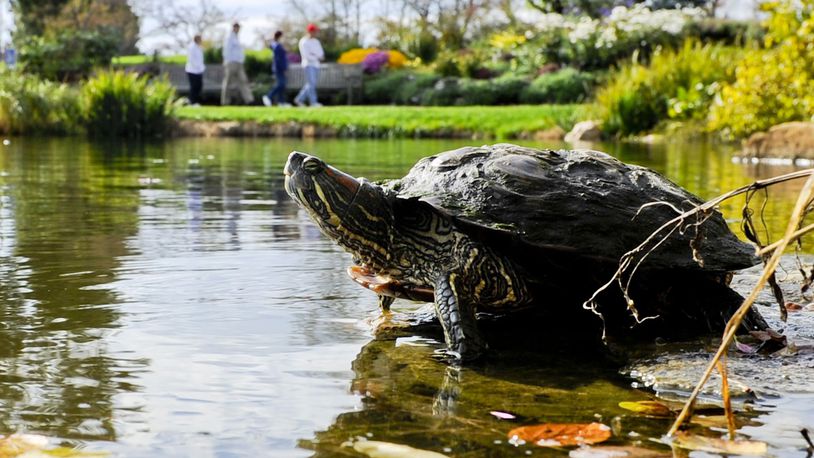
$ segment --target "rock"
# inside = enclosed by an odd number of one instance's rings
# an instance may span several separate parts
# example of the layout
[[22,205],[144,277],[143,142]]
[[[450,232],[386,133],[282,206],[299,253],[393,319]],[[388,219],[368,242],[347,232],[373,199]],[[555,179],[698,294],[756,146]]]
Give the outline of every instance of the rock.
[[595,142],[601,140],[602,133],[598,122],[594,121],[583,121],[576,124],[569,133],[565,135],[564,140],[570,143],[581,142]]
[[554,126],[554,127],[544,130],[534,132],[533,136],[534,140],[543,141],[562,141],[566,134],[566,133],[562,128],[558,126]]
[[814,122],[787,122],[772,127],[766,132],[755,133],[742,143],[742,156],[761,158],[767,157],[778,158],[814,158]]

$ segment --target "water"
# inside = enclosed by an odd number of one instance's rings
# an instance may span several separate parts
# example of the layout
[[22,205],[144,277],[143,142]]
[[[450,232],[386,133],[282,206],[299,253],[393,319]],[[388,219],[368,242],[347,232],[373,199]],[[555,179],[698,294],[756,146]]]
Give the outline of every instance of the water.
[[[314,152],[346,172],[374,179],[401,176],[419,157],[471,143],[466,141],[235,140],[195,139],[153,144],[94,144],[75,139],[37,140],[14,139],[0,155],[0,433],[22,431],[45,435],[60,443],[132,457],[177,456],[355,456],[343,443],[358,436],[400,443],[461,456],[541,455],[545,450],[507,445],[506,431],[521,423],[602,421],[615,426],[617,444],[659,436],[670,423],[631,415],[618,407],[620,401],[645,399],[648,392],[633,390],[614,362],[562,348],[543,354],[515,353],[503,355],[499,363],[455,371],[430,358],[439,341],[425,338],[374,340],[368,320],[376,317],[376,298],[345,278],[350,257],[323,238],[282,189],[282,166],[291,149]],[[789,171],[783,168],[732,164],[728,148],[700,143],[657,146],[608,145],[606,149],[626,161],[649,165],[706,199],[761,177]],[[814,406],[812,395],[796,393],[761,408],[744,431],[769,442],[780,456],[801,456],[802,443],[794,428],[814,425]],[[772,190],[766,228],[776,236],[782,231],[799,185],[787,184]],[[508,423],[488,414],[492,409],[518,414],[520,422]],[[723,206],[728,218],[738,218],[740,201]]]

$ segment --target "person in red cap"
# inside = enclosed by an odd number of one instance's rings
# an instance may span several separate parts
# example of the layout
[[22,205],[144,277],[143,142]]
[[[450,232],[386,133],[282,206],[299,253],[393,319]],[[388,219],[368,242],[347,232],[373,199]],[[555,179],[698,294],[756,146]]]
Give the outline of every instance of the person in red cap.
[[294,101],[297,106],[303,106],[307,96],[310,107],[316,107],[323,106],[318,102],[316,89],[319,73],[320,63],[324,58],[324,52],[320,42],[316,37],[319,29],[315,24],[312,23],[307,26],[306,30],[307,34],[300,39],[299,44],[299,49],[305,74],[305,83],[295,98]]

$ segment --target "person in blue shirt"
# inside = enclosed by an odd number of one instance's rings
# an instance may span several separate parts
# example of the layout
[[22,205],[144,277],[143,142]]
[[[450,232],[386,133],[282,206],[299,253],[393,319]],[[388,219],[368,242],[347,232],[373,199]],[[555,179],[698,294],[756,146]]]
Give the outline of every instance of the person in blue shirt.
[[288,62],[287,53],[284,47],[280,41],[283,34],[281,31],[275,31],[273,42],[269,45],[273,52],[272,71],[276,79],[276,84],[270,92],[262,97],[264,105],[271,106],[276,102],[281,106],[291,106],[285,102],[286,78],[286,73],[288,66]]

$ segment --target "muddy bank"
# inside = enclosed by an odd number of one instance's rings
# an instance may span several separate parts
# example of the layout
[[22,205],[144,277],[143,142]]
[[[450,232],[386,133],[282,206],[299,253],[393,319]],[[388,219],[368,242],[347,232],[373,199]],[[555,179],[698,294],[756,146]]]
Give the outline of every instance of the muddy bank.
[[[276,137],[299,138],[383,138],[392,137],[415,138],[485,139],[494,137],[484,132],[452,129],[448,128],[407,132],[398,128],[345,126],[337,127],[291,121],[276,123],[264,123],[253,121],[210,121],[181,119],[174,122],[171,128],[171,136],[176,137]],[[514,134],[507,138],[545,141],[562,141],[566,131],[556,126],[548,129]]]

